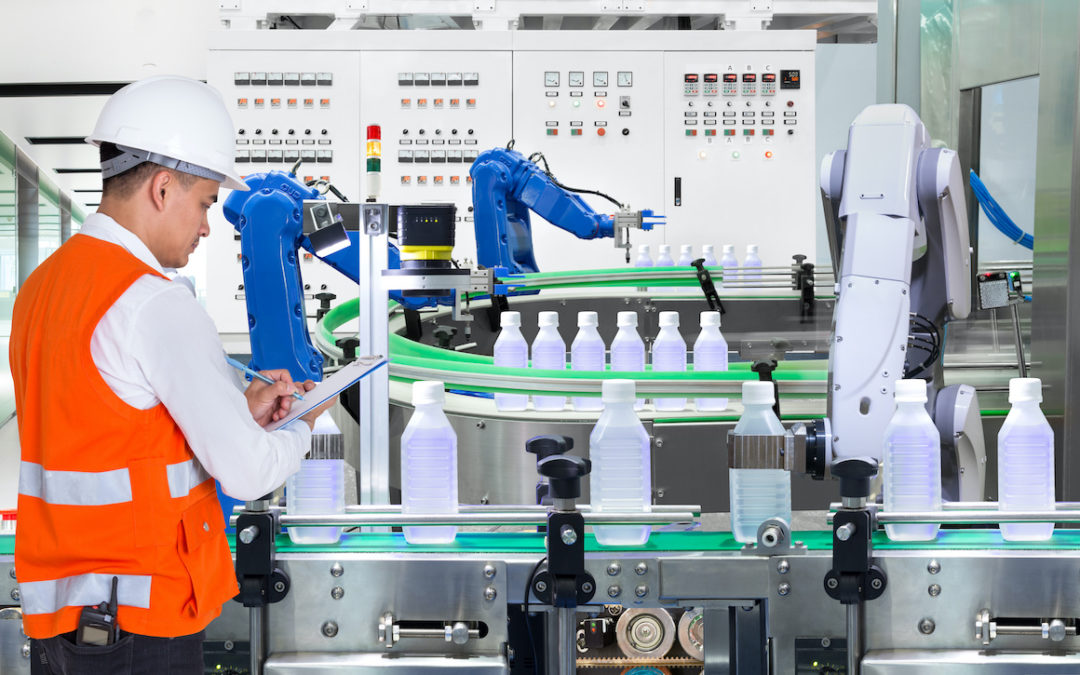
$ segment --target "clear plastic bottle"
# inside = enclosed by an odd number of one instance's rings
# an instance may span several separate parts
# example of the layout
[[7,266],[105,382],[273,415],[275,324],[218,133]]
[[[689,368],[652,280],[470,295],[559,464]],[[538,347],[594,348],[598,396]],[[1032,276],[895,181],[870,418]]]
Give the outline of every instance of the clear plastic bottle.
[[[746,256],[743,262],[743,268],[762,268],[762,262],[758,255],[758,245],[754,244],[747,245]],[[744,271],[742,278],[749,280],[760,280],[762,277],[760,271]]]
[[[883,481],[884,507],[886,512],[937,511],[942,510],[940,437],[938,429],[925,408],[927,399],[926,382],[920,379],[896,381],[895,388],[896,410],[885,430],[883,450]],[[898,541],[930,541],[936,538],[939,528],[938,524],[889,524],[885,526],[888,538]]]
[[[339,430],[328,413],[324,413],[316,421],[311,440],[311,449],[307,457],[301,460],[300,470],[286,479],[286,512],[291,515],[321,515],[345,513],[345,490],[344,486],[345,464],[343,457],[343,440]],[[339,542],[342,527],[327,526],[323,527],[291,527],[287,529],[291,540],[297,544],[331,544]]]
[[[616,314],[618,331],[610,347],[611,371],[640,373],[645,371],[646,353],[644,342],[637,331],[638,319],[636,312],[630,311],[621,311]],[[642,397],[635,400],[634,409],[638,411],[643,410],[645,401]]]
[[[558,313],[553,311],[543,311],[538,314],[539,331],[532,343],[531,348],[532,368],[547,370],[566,370],[566,346],[558,330],[559,320]],[[558,396],[547,396],[533,395],[534,408],[539,411],[560,411],[564,409],[566,404],[566,397]]]
[[[578,313],[578,324],[579,330],[571,345],[571,369],[577,371],[603,371],[605,366],[606,345],[597,330],[598,316],[596,312],[590,311],[583,311]],[[574,410],[583,411],[598,411],[603,409],[601,398],[595,397],[573,397],[572,406]]]
[[[402,512],[406,514],[458,514],[457,437],[443,410],[445,398],[443,381],[416,381],[412,388],[414,412],[401,437],[401,464]],[[456,538],[457,526],[414,526],[404,528],[405,540],[412,544],[438,544],[451,542]]]
[[[1054,433],[1041,410],[1042,390],[1041,380],[1037,378],[1015,378],[1010,380],[1009,391],[1010,410],[998,435],[998,489],[999,511],[1051,511],[1055,509]],[[1041,541],[1051,538],[1055,523],[1002,523],[1000,527],[1004,539],[1011,541]]]
[[722,248],[722,256],[718,264],[724,268],[723,281],[734,281],[738,280],[739,276],[737,272],[728,272],[728,270],[739,267],[739,263],[734,254],[734,245],[726,244]]
[[[791,525],[791,484],[789,472],[783,469],[733,469],[729,470],[731,522],[734,538],[741,543],[752,543],[757,541],[757,531],[762,522],[771,518],[781,518]],[[742,384],[742,399],[744,410],[732,433],[750,435],[782,435],[786,431],[771,408],[775,402],[772,382],[749,381]]]
[[704,265],[707,267],[716,267],[718,263],[715,253],[714,245],[710,244],[704,244],[702,247],[702,258],[704,258]]
[[680,266],[690,266],[694,260],[693,247],[691,244],[685,244],[680,246],[680,255],[676,265]]
[[[700,315],[700,332],[694,343],[693,350],[694,372],[726,372],[729,366],[728,359],[728,345],[720,330],[721,316],[718,311],[702,311]],[[728,398],[713,397],[695,398],[695,406],[698,411],[717,411],[726,410],[728,403]]]
[[671,246],[666,244],[662,244],[658,246],[658,255],[656,261],[656,267],[670,267],[675,265],[675,262],[671,255]]
[[[649,436],[633,409],[636,390],[634,380],[605,380],[602,385],[602,398],[604,409],[589,437],[589,454],[592,465],[590,480],[591,507],[595,513],[648,513],[651,509],[651,449]],[[650,526],[623,525],[594,526],[595,539],[602,545],[644,545],[652,532]]]
[[[524,368],[528,367],[529,353],[529,345],[520,330],[521,321],[520,313],[515,311],[505,311],[500,314],[501,331],[494,344],[493,351],[493,362],[495,366]],[[523,411],[527,409],[529,399],[528,395],[511,394],[502,394],[496,393],[494,397],[496,408],[500,411]]]
[[[687,351],[686,344],[679,330],[679,313],[674,311],[664,311],[659,314],[660,330],[652,346],[652,368],[654,372],[685,372],[687,368]],[[657,411],[681,411],[686,408],[687,398],[675,398],[661,397],[655,399],[654,405]]]
[[653,267],[653,262],[650,253],[650,247],[646,243],[638,246],[638,257],[635,262],[635,267]]

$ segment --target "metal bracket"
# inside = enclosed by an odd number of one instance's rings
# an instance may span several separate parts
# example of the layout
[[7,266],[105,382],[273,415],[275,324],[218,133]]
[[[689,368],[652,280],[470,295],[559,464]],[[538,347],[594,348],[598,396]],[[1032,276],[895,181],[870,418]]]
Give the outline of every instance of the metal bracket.
[[1067,637],[1077,636],[1077,628],[1075,624],[1070,625],[1060,618],[1046,619],[1034,619],[1031,624],[1002,624],[992,618],[989,609],[983,609],[976,615],[975,626],[975,637],[981,641],[984,646],[988,646],[993,640],[1000,636],[1010,635],[1023,636],[1038,636],[1045,640],[1049,640],[1053,642],[1061,642]]
[[744,545],[740,551],[742,555],[758,556],[791,555],[799,555],[807,553],[807,547],[800,541],[794,541],[788,524],[785,520],[778,518],[770,518],[760,525],[757,532],[757,543]]
[[260,512],[241,512],[237,519],[236,530],[236,573],[241,592],[233,599],[248,607],[260,607],[281,601],[288,594],[291,584],[288,574],[275,566],[274,553],[274,538],[279,529],[272,511]]

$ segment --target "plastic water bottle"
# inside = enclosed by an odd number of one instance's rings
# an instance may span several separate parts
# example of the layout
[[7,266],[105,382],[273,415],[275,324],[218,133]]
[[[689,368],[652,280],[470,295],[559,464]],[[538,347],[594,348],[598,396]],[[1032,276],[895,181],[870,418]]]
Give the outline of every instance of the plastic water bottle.
[[733,271],[729,273],[728,270],[739,267],[739,263],[734,254],[734,245],[726,244],[722,246],[722,256],[718,264],[724,268],[723,277],[723,281],[735,281],[739,278],[738,273]]
[[704,244],[702,247],[702,256],[704,259],[704,265],[707,267],[714,267],[719,264],[715,255],[715,247],[711,244]]
[[[887,512],[906,511],[938,511],[942,509],[940,436],[937,428],[925,408],[927,399],[926,382],[920,379],[896,381],[895,388],[896,410],[885,430],[883,452],[884,465],[883,476],[884,508]],[[901,541],[928,541],[936,538],[939,528],[938,524],[888,524],[885,529],[890,539]]]
[[[457,437],[443,410],[445,398],[443,381],[418,381],[413,383],[412,397],[415,410],[401,437],[401,462],[402,512],[406,514],[458,514]],[[439,544],[452,542],[456,537],[457,526],[414,526],[403,528],[406,542],[413,544]]]
[[[1054,434],[1039,406],[1042,400],[1042,381],[1037,378],[1015,378],[1010,380],[1009,397],[1011,408],[998,435],[998,489],[999,511],[1051,511],[1055,509]],[[1054,523],[1002,523],[1000,527],[1004,539],[1011,541],[1039,541],[1049,539],[1054,531]]]
[[656,266],[661,267],[667,267],[674,266],[675,262],[671,256],[671,246],[666,244],[658,245],[658,255],[656,261]]
[[[630,311],[621,311],[616,314],[618,331],[610,347],[611,371],[640,373],[645,371],[645,348],[644,343],[637,331],[638,319],[636,312]],[[635,400],[634,409],[638,411],[643,410],[645,401],[642,397]]]
[[[291,515],[316,515],[341,514],[345,512],[345,489],[344,485],[345,465],[343,457],[343,440],[339,430],[328,413],[324,413],[316,421],[311,439],[312,446],[307,458],[301,460],[300,470],[286,479],[286,512]],[[323,527],[288,527],[288,535],[295,544],[331,544],[339,542],[342,527],[327,526]]]
[[638,246],[638,257],[635,262],[635,267],[653,267],[653,262],[650,253],[650,247],[646,244]]
[[[679,331],[679,313],[674,311],[664,311],[659,314],[660,330],[652,346],[652,364],[654,372],[685,372],[687,368],[687,351],[686,344]],[[659,411],[680,411],[685,409],[687,398],[670,398],[664,397],[655,399],[655,408]]]
[[[493,348],[493,361],[495,366],[524,368],[528,367],[529,348],[528,344],[520,330],[521,321],[519,312],[513,311],[501,312],[500,321],[502,328]],[[500,411],[523,411],[527,409],[529,396],[525,395],[496,393],[494,397],[496,408]]]
[[[773,518],[783,518],[790,526],[791,520],[791,484],[789,471],[782,469],[731,468],[729,472],[731,521],[734,538],[741,543],[756,543],[758,527],[766,520]],[[772,382],[750,381],[742,384],[742,399],[744,410],[732,433],[739,435],[781,435],[786,432],[772,409],[775,399]]]
[[[592,311],[583,311],[578,313],[578,324],[579,330],[571,346],[571,369],[577,371],[604,371],[606,346],[597,329],[598,321],[597,313]],[[601,399],[597,397],[573,397],[572,402],[573,409],[580,411],[598,411],[603,409]]]
[[689,244],[685,244],[680,246],[680,255],[676,265],[681,266],[690,266],[694,260],[693,253],[693,246]]
[[[747,246],[746,256],[743,263],[743,268],[762,268],[762,262],[758,255],[758,247],[755,243]],[[760,280],[762,277],[760,271],[746,271],[742,274],[744,279],[753,280]]]
[[[702,311],[700,315],[700,332],[694,343],[693,350],[694,372],[724,372],[728,370],[728,345],[720,331],[721,319],[720,313],[716,311]],[[728,398],[708,397],[695,399],[695,406],[698,411],[718,411],[726,409],[728,404]]]
[[[566,370],[566,348],[565,343],[558,331],[559,318],[557,312],[551,311],[543,311],[538,313],[539,331],[531,346],[532,368],[548,370]],[[564,409],[566,402],[566,397],[558,396],[547,396],[533,395],[534,408],[539,411],[560,411]]]
[[[604,409],[589,437],[589,453],[592,464],[590,483],[591,505],[594,512],[605,513],[648,513],[651,508],[651,453],[649,436],[633,409],[636,390],[634,380],[605,380],[602,385],[602,398]],[[641,545],[647,542],[651,531],[651,526],[629,525],[594,526],[595,539],[602,545]]]

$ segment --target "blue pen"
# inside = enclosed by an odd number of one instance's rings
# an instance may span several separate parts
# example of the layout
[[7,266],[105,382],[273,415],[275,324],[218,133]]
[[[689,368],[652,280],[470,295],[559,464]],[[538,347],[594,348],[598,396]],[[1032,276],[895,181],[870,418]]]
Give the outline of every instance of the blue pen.
[[[251,369],[242,363],[226,355],[224,355],[228,364],[240,370],[249,376],[260,380],[268,384],[275,384],[276,382],[268,377],[257,372]],[[292,396],[296,399],[302,401],[304,400],[303,396],[297,392],[293,392]]]

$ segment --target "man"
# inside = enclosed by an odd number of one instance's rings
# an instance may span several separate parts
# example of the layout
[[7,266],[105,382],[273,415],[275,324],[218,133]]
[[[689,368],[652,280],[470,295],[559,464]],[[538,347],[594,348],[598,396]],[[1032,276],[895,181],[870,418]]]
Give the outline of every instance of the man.
[[[75,235],[32,273],[19,293],[14,310],[10,350],[22,451],[15,558],[26,634],[33,640],[33,669],[42,673],[202,672],[202,631],[238,591],[213,476],[232,497],[251,501],[276,488],[297,469],[310,444],[310,427],[329,403],[302,418],[307,423],[270,433],[261,428],[289,412],[292,392],[309,390],[314,384],[294,385],[287,371],[266,371],[274,385],[255,381],[241,393],[238,376],[227,366],[215,327],[188,288],[163,276],[164,269],[183,267],[209,229],[207,217],[221,187],[248,189],[233,169],[233,125],[220,95],[205,83],[163,75],[132,83],[109,98],[88,142],[100,147],[103,182],[102,204]],[[84,608],[109,599],[115,580],[119,635],[110,645],[92,645],[93,631],[77,631]]]

